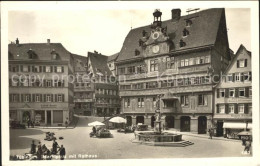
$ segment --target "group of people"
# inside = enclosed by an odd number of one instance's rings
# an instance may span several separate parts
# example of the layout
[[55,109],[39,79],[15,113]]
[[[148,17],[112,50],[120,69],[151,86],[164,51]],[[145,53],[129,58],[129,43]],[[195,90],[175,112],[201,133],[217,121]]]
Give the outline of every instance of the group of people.
[[27,125],[29,129],[30,125],[33,129],[34,128],[35,122],[31,120],[28,118],[27,121]]
[[[56,155],[59,151],[60,158],[61,160],[65,160],[64,159],[66,152],[64,147],[62,146],[64,145],[59,146],[57,142],[55,141],[57,140],[53,140],[52,148],[50,151],[45,145],[44,143],[42,146],[40,141],[37,146],[36,144],[35,143],[33,139],[31,146],[31,150],[30,153],[37,156],[37,160],[41,160],[43,159],[43,155],[45,155],[47,160],[51,160],[52,158],[52,154]],[[37,151],[36,152],[36,147],[37,147]]]

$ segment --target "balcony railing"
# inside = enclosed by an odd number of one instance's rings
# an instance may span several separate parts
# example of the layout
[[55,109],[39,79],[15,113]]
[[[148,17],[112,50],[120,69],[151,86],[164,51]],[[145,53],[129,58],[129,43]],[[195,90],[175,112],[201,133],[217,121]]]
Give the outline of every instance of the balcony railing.
[[75,101],[73,102],[93,102],[93,99],[91,98],[78,98],[73,100]]

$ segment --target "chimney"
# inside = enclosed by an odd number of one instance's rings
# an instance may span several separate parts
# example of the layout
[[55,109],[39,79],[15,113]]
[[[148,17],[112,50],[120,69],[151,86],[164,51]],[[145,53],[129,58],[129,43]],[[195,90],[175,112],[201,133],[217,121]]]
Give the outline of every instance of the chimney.
[[171,10],[172,14],[172,21],[178,21],[180,19],[181,15],[181,10],[179,9],[173,9]]
[[16,45],[19,45],[19,39],[17,37],[16,41]]
[[50,42],[50,39],[47,39],[47,43],[49,46]]

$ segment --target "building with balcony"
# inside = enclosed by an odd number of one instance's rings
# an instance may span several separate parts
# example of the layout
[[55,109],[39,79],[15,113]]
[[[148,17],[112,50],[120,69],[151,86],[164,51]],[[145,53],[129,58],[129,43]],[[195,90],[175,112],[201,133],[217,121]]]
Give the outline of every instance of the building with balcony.
[[84,56],[73,54],[74,60],[74,74],[75,78],[74,85],[74,103],[75,105],[74,110],[75,114],[88,116],[92,115],[92,114],[94,107],[94,99],[93,101],[94,95],[94,84],[91,82],[90,77],[87,72],[88,68],[88,58]]
[[230,138],[238,138],[237,134],[241,131],[246,129],[251,129],[252,117],[252,77],[251,56],[251,52],[246,49],[243,45],[241,45],[235,55],[227,69],[224,73],[222,77],[222,81],[217,84],[215,90],[215,110],[213,119],[216,125],[216,136],[223,136]]
[[161,17],[162,13],[157,9],[153,14],[154,18],[154,22],[150,25],[133,29],[127,35],[116,61],[117,71],[117,75],[119,83],[119,94],[121,98],[121,111],[126,116],[128,125],[142,123],[154,127],[156,103],[157,96],[161,94],[160,107],[163,123],[168,128],[183,131],[188,131],[198,133],[206,133],[208,127],[211,127],[213,111],[214,108],[213,103],[214,96],[213,91],[214,82],[219,80],[212,80],[211,76],[218,75],[225,70],[228,65],[231,58],[228,41],[224,9],[210,9],[183,16],[180,9],[172,9],[172,19],[161,22]]
[[9,111],[10,119],[26,123],[28,119],[34,121],[36,125],[41,125],[64,126],[66,121],[71,122],[73,115],[73,84],[69,82],[67,76],[73,74],[73,58],[69,52],[59,43],[51,43],[49,39],[46,43],[29,43],[21,44],[17,38],[16,43],[12,43],[8,45],[9,73]]
[[109,68],[108,63],[108,59],[111,59],[107,56],[103,55],[96,52],[94,53],[88,52],[88,73],[90,77],[90,79],[92,83],[91,88],[94,88],[94,93],[93,98],[94,102],[92,115],[97,116],[110,116],[121,113],[120,112],[120,100],[118,90],[118,84],[116,78],[113,74]]

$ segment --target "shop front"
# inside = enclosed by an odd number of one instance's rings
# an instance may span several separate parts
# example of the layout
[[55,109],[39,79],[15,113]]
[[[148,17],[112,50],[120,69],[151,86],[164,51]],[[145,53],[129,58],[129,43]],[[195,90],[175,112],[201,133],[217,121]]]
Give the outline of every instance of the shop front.
[[239,133],[243,131],[251,130],[252,128],[252,123],[244,122],[224,122],[223,124],[223,128],[224,130],[223,131],[224,137],[232,139],[239,139],[238,133]]

